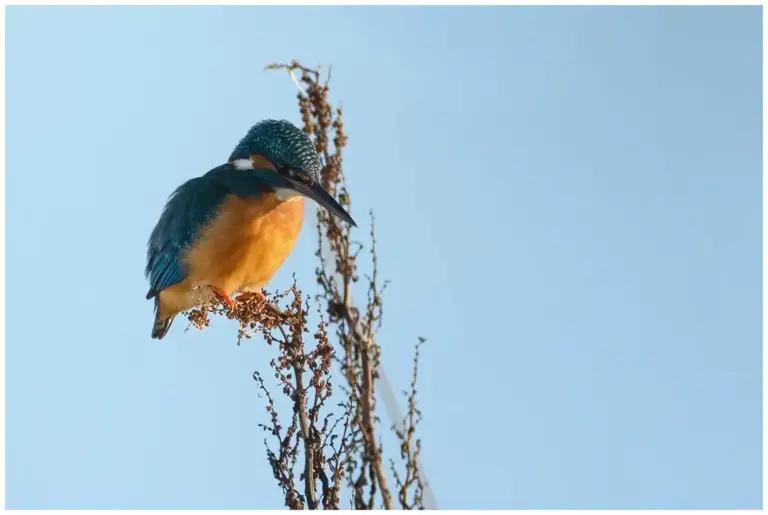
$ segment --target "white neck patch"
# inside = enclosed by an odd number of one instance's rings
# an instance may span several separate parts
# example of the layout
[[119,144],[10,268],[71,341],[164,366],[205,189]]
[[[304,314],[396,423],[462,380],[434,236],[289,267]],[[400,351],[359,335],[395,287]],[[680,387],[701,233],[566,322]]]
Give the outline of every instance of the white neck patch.
[[253,162],[249,159],[236,159],[230,163],[238,170],[254,170]]
[[278,200],[283,201],[299,196],[301,194],[290,188],[276,188],[275,191],[275,196]]

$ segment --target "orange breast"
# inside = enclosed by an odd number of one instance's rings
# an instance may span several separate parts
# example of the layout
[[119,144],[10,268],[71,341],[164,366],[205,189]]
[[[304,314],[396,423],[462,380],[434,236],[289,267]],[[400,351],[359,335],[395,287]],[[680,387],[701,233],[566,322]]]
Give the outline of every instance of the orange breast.
[[233,196],[228,197],[217,216],[204,230],[194,246],[187,252],[185,258],[188,265],[190,287],[214,285],[230,294],[247,289],[259,290],[266,284],[288,257],[299,235],[302,226],[304,211],[304,199],[300,195],[283,201],[276,198],[274,193],[267,193],[256,198],[244,199]]

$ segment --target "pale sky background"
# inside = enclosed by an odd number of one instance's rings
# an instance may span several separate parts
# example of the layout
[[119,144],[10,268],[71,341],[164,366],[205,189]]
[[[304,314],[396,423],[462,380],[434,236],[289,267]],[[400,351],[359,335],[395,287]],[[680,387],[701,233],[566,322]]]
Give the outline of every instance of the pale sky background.
[[[266,370],[274,351],[258,339],[237,347],[235,324],[221,319],[205,332],[185,331],[182,319],[160,343],[149,338],[153,315],[143,274],[146,240],[173,188],[223,162],[251,124],[269,117],[299,121],[294,87],[284,73],[261,71],[267,63],[298,58],[308,64],[333,65],[332,99],[344,104],[349,145],[345,158],[356,218],[364,222],[370,206],[377,212],[382,274],[391,280],[381,341],[387,372],[398,390],[407,387],[415,338],[425,335],[420,392],[425,463],[441,508],[760,508],[762,503],[761,290],[761,8],[304,8],[86,8],[7,8],[7,206],[6,491],[8,508],[281,508],[283,499],[266,462],[259,423],[267,419],[251,373]],[[269,288],[288,287],[293,272],[308,286],[313,279],[315,239],[311,212],[298,246]]]

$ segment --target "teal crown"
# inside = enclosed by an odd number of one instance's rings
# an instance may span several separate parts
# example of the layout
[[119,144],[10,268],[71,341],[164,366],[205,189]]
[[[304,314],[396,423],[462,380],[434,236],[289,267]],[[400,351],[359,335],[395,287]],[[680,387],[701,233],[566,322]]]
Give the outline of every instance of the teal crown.
[[229,158],[230,162],[240,159],[250,159],[250,154],[258,154],[263,156],[273,163],[280,169],[290,169],[297,173],[307,175],[314,181],[320,182],[321,162],[312,140],[300,129],[287,120],[263,120],[253,126],[237,145]]

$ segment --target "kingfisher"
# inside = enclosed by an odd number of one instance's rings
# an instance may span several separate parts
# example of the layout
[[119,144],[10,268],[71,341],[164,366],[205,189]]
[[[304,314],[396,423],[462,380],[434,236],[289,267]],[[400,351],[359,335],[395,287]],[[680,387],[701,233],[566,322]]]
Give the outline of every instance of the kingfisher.
[[155,317],[151,335],[155,339],[163,339],[177,315],[217,297],[233,309],[237,304],[231,295],[258,295],[288,257],[300,233],[304,216],[304,197],[309,198],[341,220],[356,227],[356,223],[349,214],[320,183],[321,162],[312,140],[300,129],[288,121],[268,119],[255,124],[237,144],[226,163],[184,183],[171,194],[148,240],[145,274],[150,284],[146,299],[154,299]]

